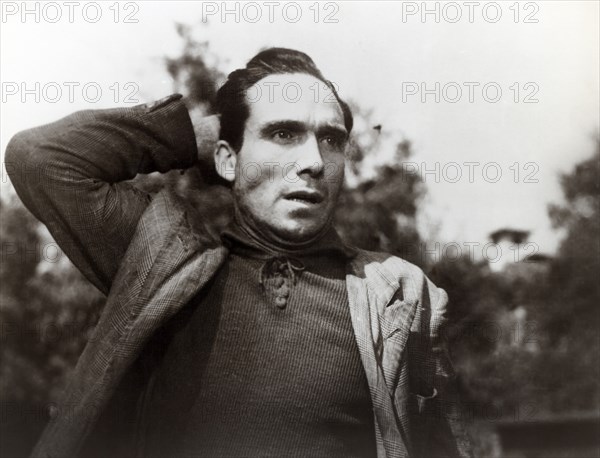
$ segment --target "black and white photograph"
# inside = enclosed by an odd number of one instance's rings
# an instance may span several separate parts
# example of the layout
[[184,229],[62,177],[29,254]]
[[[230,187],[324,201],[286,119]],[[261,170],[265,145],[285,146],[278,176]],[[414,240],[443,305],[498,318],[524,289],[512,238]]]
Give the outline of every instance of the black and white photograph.
[[0,36],[0,458],[600,458],[600,0],[477,1],[82,1],[1,1]]

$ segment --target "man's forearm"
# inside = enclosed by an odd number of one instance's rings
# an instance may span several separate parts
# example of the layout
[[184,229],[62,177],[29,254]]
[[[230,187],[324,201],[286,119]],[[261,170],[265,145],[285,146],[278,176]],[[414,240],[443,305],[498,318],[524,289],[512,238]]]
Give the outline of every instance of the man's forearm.
[[[15,135],[7,147],[6,162],[13,183],[18,186],[31,178],[33,173],[44,174],[48,168],[57,169],[54,177],[59,178],[61,169],[65,172],[65,179],[71,180],[94,179],[112,183],[134,178],[138,173],[165,172],[173,169],[189,167],[195,163],[198,155],[194,130],[185,106],[176,94],[151,105],[140,105],[135,107],[104,110],[90,110],[77,112],[53,123],[27,130]],[[28,165],[35,170],[25,170]]]
[[[48,228],[61,247],[76,265],[105,293],[140,218],[148,203],[148,197],[123,181],[132,179],[139,173],[162,172],[190,167],[197,162],[199,154],[195,137],[195,131],[186,108],[179,95],[174,95],[150,105],[104,110],[90,110],[75,113],[56,122],[19,133],[9,143],[6,153],[6,167],[14,186],[24,203]],[[206,135],[215,137],[219,133],[204,127]],[[205,139],[202,144],[206,147],[211,144],[211,139]]]

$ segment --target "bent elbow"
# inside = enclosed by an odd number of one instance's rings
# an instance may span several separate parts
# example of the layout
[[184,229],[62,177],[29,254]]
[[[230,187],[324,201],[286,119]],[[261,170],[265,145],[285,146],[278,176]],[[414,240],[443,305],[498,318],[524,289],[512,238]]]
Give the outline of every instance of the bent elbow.
[[31,143],[29,139],[30,135],[29,130],[24,130],[14,135],[9,141],[5,151],[4,166],[7,174],[14,186],[17,187],[22,182],[25,175],[23,172],[30,159],[30,147]]

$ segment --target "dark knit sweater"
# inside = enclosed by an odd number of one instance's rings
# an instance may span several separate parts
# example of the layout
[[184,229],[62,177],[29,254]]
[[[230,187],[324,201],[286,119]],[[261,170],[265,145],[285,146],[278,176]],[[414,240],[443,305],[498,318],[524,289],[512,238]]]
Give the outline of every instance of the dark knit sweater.
[[375,457],[376,449],[371,399],[352,328],[346,293],[344,251],[334,240],[308,255],[294,258],[267,256],[237,231],[225,235],[233,253],[209,286],[171,325],[169,343],[151,381],[143,417],[144,455],[151,457],[251,457],[255,456],[342,457]]

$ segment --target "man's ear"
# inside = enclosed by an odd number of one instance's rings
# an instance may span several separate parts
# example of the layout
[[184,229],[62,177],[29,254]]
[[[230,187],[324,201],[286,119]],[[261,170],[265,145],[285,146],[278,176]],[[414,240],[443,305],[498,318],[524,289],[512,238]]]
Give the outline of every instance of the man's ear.
[[233,182],[235,179],[235,169],[237,161],[237,153],[226,140],[219,140],[217,143],[217,147],[214,154],[214,162],[218,175],[229,182]]

